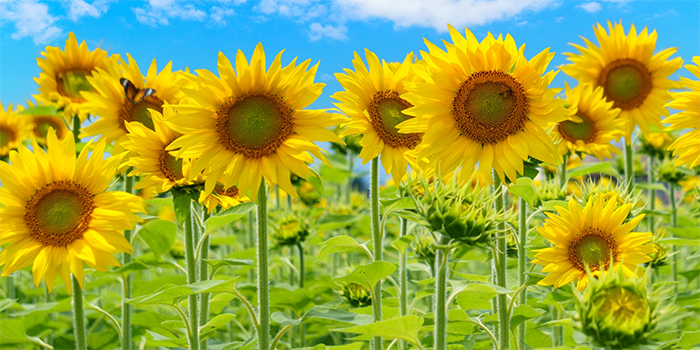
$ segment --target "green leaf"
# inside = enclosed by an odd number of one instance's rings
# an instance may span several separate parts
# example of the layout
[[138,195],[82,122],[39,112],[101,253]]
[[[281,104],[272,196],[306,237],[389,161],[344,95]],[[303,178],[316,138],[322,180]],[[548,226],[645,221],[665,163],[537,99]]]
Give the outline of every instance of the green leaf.
[[317,306],[310,309],[302,318],[302,323],[309,324],[338,325],[342,326],[355,325],[363,325],[371,323],[373,320],[373,316],[360,314],[344,310],[330,308],[319,306]]
[[567,175],[569,178],[573,178],[594,173],[597,173],[619,177],[619,173],[612,167],[612,162],[605,162],[603,163],[593,163],[585,164],[567,171]]
[[532,318],[542,315],[545,312],[542,310],[534,310],[531,306],[527,305],[520,305],[513,309],[510,321],[510,329],[513,330],[517,328],[520,324]]
[[215,216],[213,216],[206,220],[205,227],[206,225],[206,234],[209,234],[219,228],[229,224],[238,220],[246,216],[246,214],[252,210],[256,205],[252,202],[246,202],[233,207],[226,210]]
[[340,252],[350,251],[357,250],[364,250],[363,245],[359,244],[354,238],[344,235],[334,237],[320,244],[320,249],[317,255],[317,260],[323,259],[329,255]]
[[220,314],[223,310],[231,301],[235,296],[231,294],[223,293],[214,296],[210,299],[209,304],[210,314]]
[[177,227],[175,223],[163,220],[152,220],[147,223],[138,231],[138,235],[146,242],[156,258],[160,258],[165,252],[169,251],[174,244],[177,231]]
[[689,246],[700,247],[700,240],[691,239],[675,238],[671,238],[664,238],[657,241],[658,243],[674,245],[681,246]]
[[555,207],[556,206],[562,207],[566,209],[568,209],[568,201],[552,200],[550,201],[544,202],[542,206],[544,211],[548,211],[553,212],[557,211]]
[[181,193],[173,190],[172,192],[174,196],[173,201],[174,210],[176,219],[180,225],[180,226],[184,226],[186,219],[190,213],[190,208],[192,200],[187,194],[183,192]]
[[249,266],[254,264],[254,260],[232,259],[201,259],[205,262],[210,265],[214,269],[218,269],[225,266]]
[[9,319],[2,319],[2,327],[0,327],[0,337],[2,345],[13,344],[20,344],[33,343],[50,349],[54,349],[50,345],[46,344],[40,339],[36,337],[31,337],[26,334],[25,327],[21,320]]
[[415,204],[412,198],[408,197],[401,197],[403,198],[387,199],[380,200],[380,203],[384,210],[387,214],[396,210],[415,209]]
[[333,279],[337,283],[355,283],[360,284],[370,289],[373,289],[376,283],[382,279],[392,274],[397,268],[391,263],[383,261],[378,261],[367,265],[363,265],[356,268],[348,275]]
[[155,206],[172,206],[173,204],[173,198],[171,197],[167,197],[165,198],[155,198],[144,201],[144,203]]
[[180,299],[186,296],[197,294],[220,292],[230,292],[234,287],[237,277],[226,281],[220,280],[213,280],[194,283],[186,285],[170,287],[155,293],[128,300],[127,302],[131,304],[140,305],[167,304],[173,305]]
[[133,261],[116,269],[112,271],[114,272],[126,276],[132,273],[139,271],[147,270],[151,268],[151,267],[141,261]]
[[551,327],[558,326],[569,327],[573,327],[574,323],[572,319],[570,318],[565,318],[563,319],[550,321],[538,324],[536,328]]
[[323,180],[319,174],[312,168],[308,168],[314,173],[312,175],[308,175],[306,178],[307,181],[312,184],[317,193],[320,197],[323,197],[324,187]]
[[339,168],[334,168],[329,166],[323,163],[320,168],[320,173],[323,178],[327,181],[334,182],[334,183],[343,184],[348,178],[352,173],[346,170],[343,170]]
[[146,344],[149,348],[164,347],[172,348],[187,347],[187,337],[177,338],[172,338],[164,336],[158,333],[147,330],[148,334],[150,335],[150,339],[147,338]]
[[276,312],[272,313],[271,318],[274,322],[276,322],[281,325],[287,325],[296,326],[302,323],[302,319],[294,319],[287,315],[287,314],[277,311],[279,312]]
[[43,116],[61,116],[56,107],[54,106],[42,106],[38,105],[40,106],[35,106],[29,107],[25,109],[19,113],[20,115]]
[[695,331],[684,332],[681,336],[676,346],[681,349],[690,349],[699,345],[700,345],[700,330]]
[[204,333],[218,329],[223,327],[227,325],[235,316],[234,314],[224,313],[226,314],[221,314],[216,316],[211,319],[204,325],[200,327],[200,333]]
[[527,202],[530,207],[534,207],[534,204],[537,197],[535,190],[532,184],[532,179],[526,177],[518,178],[516,184],[511,186],[508,190],[511,193],[523,199]]
[[[465,310],[478,309],[490,309],[491,305],[490,300],[500,293],[494,286],[481,283],[472,283],[465,286],[458,291],[459,294],[456,297],[457,302],[461,309]],[[505,294],[511,291],[506,289],[507,290],[500,290],[501,293]],[[450,281],[453,283],[462,281]]]
[[415,223],[421,224],[425,223],[425,219],[420,215],[412,211],[400,210],[398,210],[394,212],[394,214],[400,217],[411,221]]
[[359,220],[363,216],[357,215],[326,215],[320,219],[316,221],[316,231],[321,232],[326,232],[335,230],[347,227],[352,225]]
[[415,237],[412,235],[407,235],[405,236],[393,241],[391,245],[396,249],[399,253],[404,254],[405,252],[413,241],[414,241]]
[[527,273],[525,274],[529,277],[526,281],[526,285],[530,286],[535,285],[541,280],[546,277],[546,275],[541,273]]
[[421,317],[414,315],[407,315],[377,322],[365,325],[333,330],[339,332],[354,333],[371,336],[378,336],[390,340],[396,339],[405,340],[415,345],[419,345],[420,341],[417,337],[423,322]]
[[15,304],[16,300],[17,299],[2,299],[4,300],[0,300],[0,312],[1,312]]
[[700,228],[699,230],[697,226],[695,227],[670,227],[666,229],[675,235],[673,236],[678,236],[684,238],[700,238]]
[[658,183],[637,183],[635,184],[638,188],[642,189],[651,190],[659,190],[668,193],[668,189],[662,184]]

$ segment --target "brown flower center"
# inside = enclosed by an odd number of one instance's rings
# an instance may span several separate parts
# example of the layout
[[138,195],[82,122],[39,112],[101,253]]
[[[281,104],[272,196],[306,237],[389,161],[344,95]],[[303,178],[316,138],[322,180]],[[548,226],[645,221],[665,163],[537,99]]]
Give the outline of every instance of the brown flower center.
[[590,143],[594,141],[597,135],[597,129],[594,122],[587,114],[580,112],[576,115],[583,120],[579,123],[567,120],[559,123],[559,131],[563,138],[573,143],[579,140],[583,141],[585,143]]
[[412,149],[422,140],[422,134],[418,133],[407,134],[398,132],[396,125],[406,120],[414,118],[401,112],[403,110],[412,106],[409,102],[400,98],[398,93],[394,91],[389,90],[377,92],[374,96],[368,109],[372,126],[384,143],[394,148],[405,147]]
[[528,103],[524,88],[517,80],[507,73],[498,71],[481,71],[473,74],[461,85],[452,104],[452,113],[457,126],[462,135],[483,144],[491,144],[503,141],[509,136],[517,133],[522,130],[527,119]]
[[66,129],[65,126],[60,118],[51,116],[33,116],[33,132],[36,137],[42,138],[46,138],[49,130],[52,128],[56,131],[56,135],[59,140],[64,138]]
[[224,196],[236,198],[239,194],[239,190],[235,185],[224,190],[223,184],[217,183],[214,190],[215,193],[220,196]]
[[164,148],[160,150],[159,161],[159,167],[163,176],[164,176],[171,181],[175,182],[184,178],[183,171],[182,172],[183,164],[183,159],[174,157]]
[[82,237],[84,232],[88,229],[91,214],[95,208],[93,199],[94,195],[85,188],[68,179],[50,183],[36,191],[27,202],[25,207],[26,212],[23,218],[30,231],[30,237],[44,245],[58,246],[65,246]]
[[2,125],[0,125],[0,148],[7,147],[8,147],[11,142],[15,140],[16,136],[14,130]]
[[619,59],[606,65],[601,72],[598,78],[597,85],[603,86],[606,99],[614,102],[613,106],[625,110],[630,110],[641,106],[652,89],[652,77],[647,67],[642,63],[634,59]]
[[617,245],[613,237],[608,233],[596,228],[587,228],[572,241],[568,248],[568,259],[578,270],[585,271],[586,265],[592,271],[599,270],[602,264],[606,269],[609,265],[611,257],[617,262]]
[[79,94],[83,91],[93,92],[96,91],[86,78],[91,75],[90,71],[83,69],[72,69],[60,73],[56,75],[57,91],[62,95],[69,98],[75,102],[83,102],[86,100]]

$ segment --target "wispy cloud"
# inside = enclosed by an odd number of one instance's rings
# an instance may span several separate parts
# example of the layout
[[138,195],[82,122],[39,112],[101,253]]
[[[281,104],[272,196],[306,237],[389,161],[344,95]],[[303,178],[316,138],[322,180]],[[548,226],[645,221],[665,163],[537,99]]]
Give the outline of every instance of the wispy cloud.
[[68,17],[73,21],[78,21],[82,17],[87,16],[91,17],[98,18],[109,9],[109,4],[113,0],[96,0],[89,3],[83,0],[70,0],[65,3],[67,6],[68,11],[67,12]]
[[602,5],[600,3],[593,1],[594,2],[590,2],[578,5],[577,7],[582,9],[589,13],[595,13],[601,10],[602,9]]
[[35,44],[40,45],[48,44],[55,39],[63,35],[63,30],[54,24],[58,18],[51,15],[48,11],[48,6],[40,3],[35,0],[8,0],[0,1],[0,26],[4,26],[6,22],[14,23],[15,32],[11,34],[11,38],[17,40],[27,37],[31,37]]
[[347,27],[341,24],[336,26],[329,24],[324,25],[319,23],[312,23],[310,26],[309,39],[312,41],[317,41],[325,37],[332,39],[339,40],[343,40],[347,39]]
[[197,8],[193,4],[175,0],[149,0],[147,6],[132,8],[139,22],[150,26],[163,25],[169,25],[169,18],[175,18],[183,20],[188,20],[203,21],[207,16],[206,12]]

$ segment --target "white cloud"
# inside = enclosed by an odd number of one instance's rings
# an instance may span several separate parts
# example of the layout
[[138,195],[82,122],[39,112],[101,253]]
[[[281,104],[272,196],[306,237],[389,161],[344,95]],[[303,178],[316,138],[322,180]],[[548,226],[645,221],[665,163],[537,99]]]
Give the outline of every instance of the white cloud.
[[75,22],[82,17],[87,16],[97,18],[108,10],[111,0],[98,0],[94,1],[90,4],[83,0],[69,0],[67,4],[68,6],[68,10],[67,14],[70,19]]
[[214,6],[210,9],[209,15],[212,22],[224,26],[227,24],[225,20],[226,17],[234,16],[234,10],[230,8],[226,8]]
[[47,5],[39,3],[35,0],[11,0],[9,1],[0,1],[0,27],[7,22],[13,22],[16,30],[11,36],[12,39],[18,40],[25,37],[31,37],[36,45],[41,45],[47,44],[59,37],[63,36],[63,30],[59,27],[53,24],[58,18],[54,17],[49,14]]
[[578,5],[577,7],[582,9],[589,13],[595,13],[601,10],[602,9],[602,5],[600,3],[593,1],[594,2],[590,2]]
[[132,8],[139,22],[150,26],[165,25],[169,24],[168,18],[178,18],[182,20],[193,20],[200,21],[204,20],[207,16],[206,12],[198,9],[192,4],[176,0],[149,0],[147,7],[142,7]]
[[518,22],[514,25],[517,26],[523,26],[528,24],[528,21],[521,21],[519,22]]
[[556,22],[558,23],[562,22],[565,18],[564,16],[559,16],[561,17],[556,18]]
[[310,28],[309,37],[311,41],[317,41],[325,37],[332,39],[339,40],[343,40],[347,39],[347,27],[343,24],[335,26],[328,24],[324,25],[319,23],[311,23]]

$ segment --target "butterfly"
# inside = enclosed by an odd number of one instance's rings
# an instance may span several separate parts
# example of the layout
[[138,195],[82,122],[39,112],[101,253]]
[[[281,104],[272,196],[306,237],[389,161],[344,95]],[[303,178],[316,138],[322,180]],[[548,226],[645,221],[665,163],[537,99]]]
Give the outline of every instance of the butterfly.
[[134,84],[125,78],[120,78],[120,84],[124,87],[124,91],[127,99],[133,104],[136,104],[140,102],[145,98],[152,95],[156,92],[153,88],[140,89],[136,88]]

